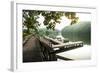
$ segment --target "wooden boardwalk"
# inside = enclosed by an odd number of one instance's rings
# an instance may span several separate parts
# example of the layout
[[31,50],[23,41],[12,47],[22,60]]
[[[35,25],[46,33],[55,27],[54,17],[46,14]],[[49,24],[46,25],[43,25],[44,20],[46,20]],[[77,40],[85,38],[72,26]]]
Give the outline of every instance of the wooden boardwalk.
[[47,40],[48,40],[53,44],[63,44],[63,42],[61,42],[55,39],[47,37],[48,36],[43,37]]
[[45,39],[51,42],[50,46],[54,49],[57,48],[59,49],[53,51],[52,53],[51,51],[51,54],[55,53],[55,54],[59,53],[70,50],[75,49],[79,47],[83,47],[83,42],[81,41],[74,42],[70,42],[64,43],[54,39],[50,38],[46,36]]
[[[74,42],[70,42],[64,43],[59,41],[55,39],[50,38],[46,36],[43,38],[44,37],[39,38],[33,35],[28,37],[27,38],[23,43],[23,62],[35,62],[50,61],[57,61],[57,58],[65,60],[70,60],[72,59],[65,58],[61,56],[55,54],[70,50],[75,49],[79,47],[82,47],[83,46],[83,42],[81,41]],[[55,48],[59,48],[57,49],[55,51]]]
[[70,42],[64,43],[54,39],[50,38],[46,36],[45,35],[45,39],[49,41],[50,43],[51,41],[52,48],[69,48],[74,46],[75,47],[79,46],[83,46],[83,42],[81,41],[74,42]]
[[75,47],[79,46],[83,46],[83,42],[82,41],[78,41],[76,42],[72,42],[64,43],[56,45],[52,45],[53,48],[69,48],[74,46]]

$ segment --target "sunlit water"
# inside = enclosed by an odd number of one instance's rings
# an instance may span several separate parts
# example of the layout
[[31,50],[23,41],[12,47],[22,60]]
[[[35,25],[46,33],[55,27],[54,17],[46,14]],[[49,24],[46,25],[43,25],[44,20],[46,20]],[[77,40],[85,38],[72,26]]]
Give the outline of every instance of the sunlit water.
[[[87,60],[91,59],[91,46],[89,45],[85,45],[82,47],[78,48],[67,51],[57,54],[58,55],[62,56],[63,57],[70,58],[68,59],[81,60]],[[61,61],[63,60],[59,60],[57,61]]]

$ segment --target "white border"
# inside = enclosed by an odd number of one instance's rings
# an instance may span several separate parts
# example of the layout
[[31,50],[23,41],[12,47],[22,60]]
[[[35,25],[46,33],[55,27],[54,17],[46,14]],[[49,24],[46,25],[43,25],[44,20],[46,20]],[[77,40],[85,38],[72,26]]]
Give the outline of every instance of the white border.
[[[93,36],[97,33],[95,33],[96,29],[96,8],[94,7],[83,7],[71,6],[55,5],[49,5],[35,4],[31,2],[32,3],[18,2],[13,2],[12,5],[13,6],[12,9],[12,32],[13,30],[12,35],[12,49],[11,54],[12,52],[12,56],[11,63],[12,61],[11,69],[14,71],[22,71],[26,70],[24,71],[28,70],[29,71],[35,69],[52,69],[59,68],[74,67],[89,66],[97,65],[96,64],[96,46],[95,42],[96,44],[95,36]],[[91,40],[92,44],[92,48],[91,46],[92,50],[92,59],[90,60],[79,61],[75,61],[59,62],[45,62],[29,63],[24,63],[23,65],[22,60],[22,35],[21,37],[22,33],[22,11],[23,9],[36,10],[44,10],[48,11],[46,10],[53,11],[64,11],[79,12],[91,13],[91,20],[92,18],[91,25],[91,29],[92,33],[91,37],[93,38]]]

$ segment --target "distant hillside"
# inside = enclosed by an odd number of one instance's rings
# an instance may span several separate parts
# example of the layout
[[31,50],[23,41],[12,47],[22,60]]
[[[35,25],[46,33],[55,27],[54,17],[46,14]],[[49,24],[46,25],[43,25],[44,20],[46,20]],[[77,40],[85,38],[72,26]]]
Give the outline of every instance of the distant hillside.
[[71,41],[82,41],[86,44],[91,44],[91,22],[80,22],[80,23],[68,26],[67,26],[63,29],[62,29],[61,33],[62,31],[62,36],[65,38],[67,38]]

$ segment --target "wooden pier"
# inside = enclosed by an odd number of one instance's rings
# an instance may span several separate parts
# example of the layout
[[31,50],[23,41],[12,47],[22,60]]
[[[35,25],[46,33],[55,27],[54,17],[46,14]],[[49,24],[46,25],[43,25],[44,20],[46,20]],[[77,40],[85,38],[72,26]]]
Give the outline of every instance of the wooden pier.
[[[50,52],[50,54],[55,54],[59,53],[70,50],[75,49],[81,47],[83,47],[83,42],[81,41],[74,42],[70,42],[64,43],[54,39],[50,38],[46,36],[45,35],[45,39],[49,41],[49,46],[52,47],[53,51]],[[57,50],[53,50],[56,48],[59,48]],[[48,43],[43,43],[46,44]]]
[[33,35],[34,36],[29,36],[29,38],[23,42],[23,62],[35,62],[50,61],[57,61],[58,58],[64,60],[73,60],[71,59],[70,59],[57,55],[59,53],[74,49],[79,48],[77,47],[82,47],[83,46],[83,42],[82,41],[72,42],[67,42],[65,43],[52,38],[50,38],[46,36],[44,38],[42,37],[40,38],[36,37]]
[[64,43],[54,39],[50,38],[46,36],[44,38],[50,42],[52,48],[65,48],[76,47],[80,46],[81,48],[83,46],[83,42],[81,41],[74,42],[70,42]]
[[64,43],[56,45],[52,45],[53,48],[68,48],[72,47],[83,46],[83,42],[82,41],[78,41],[76,42],[72,42]]

